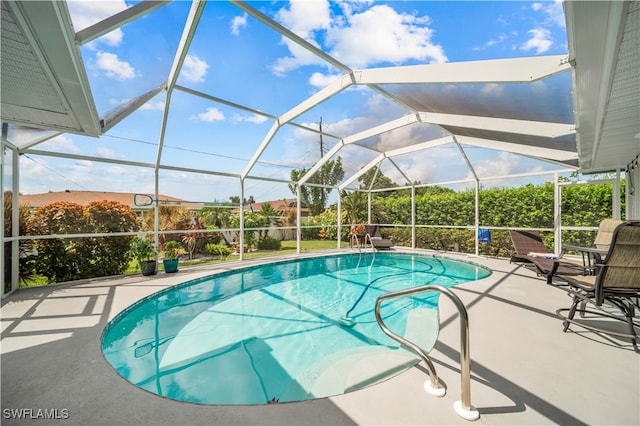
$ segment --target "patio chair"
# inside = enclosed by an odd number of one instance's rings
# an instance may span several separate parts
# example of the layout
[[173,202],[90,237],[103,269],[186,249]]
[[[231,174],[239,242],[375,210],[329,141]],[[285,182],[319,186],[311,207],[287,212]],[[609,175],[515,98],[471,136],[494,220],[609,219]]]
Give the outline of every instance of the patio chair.
[[[596,265],[601,264],[611,244],[613,233],[617,226],[624,222],[618,219],[605,219],[600,222],[597,235],[592,246],[580,246],[568,244],[563,244],[561,251],[561,256],[563,256],[569,251],[576,251],[581,254],[583,267],[585,268],[585,274],[593,276],[596,272]],[[547,281],[550,285],[553,281],[553,277],[557,275],[556,271],[552,270],[547,276]]]
[[375,249],[382,250],[380,249],[386,250],[390,249],[394,244],[388,239],[383,239],[380,232],[379,225],[375,224],[365,224],[365,230],[366,234],[368,234],[370,238],[371,244]]
[[[566,332],[571,324],[576,324],[584,328],[630,338],[634,349],[638,353],[638,337],[634,327],[640,327],[640,323],[635,316],[636,309],[640,309],[639,301],[640,297],[640,221],[624,222],[617,226],[614,232],[609,249],[603,261],[598,267],[595,275],[581,276],[560,276],[568,283],[573,300],[571,307],[567,309],[560,309],[555,312],[564,320],[564,331]],[[589,313],[612,318],[626,322],[629,328],[628,333],[619,333],[593,326],[583,321],[578,322],[574,319],[576,312]],[[611,308],[616,308],[622,313],[622,317],[614,310],[612,314]],[[590,306],[597,308],[597,311],[589,310]],[[568,316],[563,315],[567,310]],[[603,309],[607,305],[608,310]]]
[[558,256],[552,253],[548,252],[538,231],[529,231],[509,230],[509,232],[514,250],[511,254],[510,263],[516,263],[526,267],[530,265],[534,267],[538,275],[545,275],[547,278],[547,283],[552,285],[552,278],[554,274],[571,275],[584,275],[588,272],[583,265],[568,260],[558,261]]
[[600,222],[598,229],[598,232],[594,241],[593,246],[580,246],[567,244],[562,246],[562,251],[563,253],[569,250],[577,251],[582,254],[583,262],[587,267],[591,268],[593,264],[597,264],[601,263],[609,248],[612,240],[613,232],[623,221],[619,219],[605,219]]

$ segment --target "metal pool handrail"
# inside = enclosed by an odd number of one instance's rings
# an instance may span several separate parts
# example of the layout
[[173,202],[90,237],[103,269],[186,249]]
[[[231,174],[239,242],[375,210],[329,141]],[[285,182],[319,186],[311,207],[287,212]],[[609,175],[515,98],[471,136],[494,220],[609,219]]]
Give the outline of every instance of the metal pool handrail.
[[430,383],[425,383],[425,391],[437,396],[444,396],[445,390],[439,384],[438,377],[433,364],[428,355],[424,350],[414,343],[398,335],[386,327],[380,313],[380,306],[384,300],[433,291],[446,295],[455,304],[460,320],[460,333],[461,347],[460,354],[461,376],[461,401],[455,401],[454,408],[457,414],[467,420],[478,420],[479,412],[471,405],[470,388],[470,360],[469,337],[469,323],[468,314],[462,301],[450,289],[437,285],[428,285],[406,289],[382,295],[377,298],[374,313],[381,330],[390,337],[418,354],[427,365],[430,377]]
[[373,245],[372,241],[371,236],[369,233],[365,233],[363,237],[363,243],[361,248],[360,244],[359,239],[357,235],[355,234],[351,234],[351,236],[350,243],[353,248],[354,239],[355,240],[355,244],[360,252],[362,252],[362,248],[363,246],[366,250],[367,240],[368,238],[369,244],[372,248],[372,250],[375,254],[375,248]]

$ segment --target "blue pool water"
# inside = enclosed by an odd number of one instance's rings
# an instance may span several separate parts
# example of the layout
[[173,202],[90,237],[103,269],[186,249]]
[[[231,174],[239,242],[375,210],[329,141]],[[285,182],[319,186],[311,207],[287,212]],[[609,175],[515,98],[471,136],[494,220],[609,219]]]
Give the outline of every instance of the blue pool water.
[[[262,404],[272,401],[294,401],[335,395],[358,389],[397,374],[418,362],[418,358],[401,348],[380,330],[374,318],[373,308],[379,295],[409,287],[436,284],[448,287],[489,276],[491,271],[473,264],[430,256],[395,253],[354,253],[350,254],[288,261],[241,269],[187,282],[143,299],[121,313],[109,323],[102,336],[102,346],[105,357],[121,376],[141,388],[172,399],[205,404]],[[435,308],[437,304],[437,294],[423,295],[399,299],[383,304],[381,313],[389,327],[401,335],[408,326],[409,312]],[[338,321],[348,312],[356,325],[347,328]]]

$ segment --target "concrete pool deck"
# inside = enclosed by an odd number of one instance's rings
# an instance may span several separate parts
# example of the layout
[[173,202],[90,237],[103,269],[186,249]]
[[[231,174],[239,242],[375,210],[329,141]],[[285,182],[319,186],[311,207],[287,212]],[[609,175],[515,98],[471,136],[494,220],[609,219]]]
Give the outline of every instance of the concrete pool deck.
[[[427,395],[422,386],[428,378],[425,366],[421,364],[385,382],[348,394],[310,401],[252,406],[207,406],[169,400],[140,389],[122,379],[105,360],[100,347],[100,336],[108,321],[136,300],[177,283],[237,267],[271,261],[275,258],[180,269],[177,274],[146,277],[140,275],[89,280],[43,287],[22,289],[4,299],[0,311],[2,327],[1,356],[2,424],[113,425],[213,425],[383,425],[454,424],[519,425],[564,424],[640,425],[640,354],[635,353],[629,341],[580,329],[565,333],[555,311],[569,306],[571,300],[562,289],[550,286],[532,272],[502,259],[469,257],[453,253],[438,253],[444,256],[476,262],[492,269],[494,274],[485,279],[455,287],[454,291],[464,302],[470,317],[471,379],[471,401],[480,413],[479,421],[469,423],[455,413],[453,405],[460,397],[459,324],[452,305],[443,301],[441,309],[442,328],[438,343],[430,355],[447,393],[443,399]],[[59,417],[55,420],[45,420],[45,416]]]

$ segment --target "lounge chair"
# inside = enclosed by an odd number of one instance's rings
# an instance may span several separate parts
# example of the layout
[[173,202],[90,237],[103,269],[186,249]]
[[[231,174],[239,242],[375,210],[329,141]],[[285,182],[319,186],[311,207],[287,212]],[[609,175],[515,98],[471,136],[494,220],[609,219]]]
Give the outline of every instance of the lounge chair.
[[380,250],[387,250],[391,248],[394,244],[388,239],[383,239],[381,236],[379,225],[369,224],[365,225],[365,233],[368,234],[371,244],[375,249]]
[[[624,222],[616,227],[612,238],[610,247],[603,261],[596,270],[596,275],[580,276],[568,276],[558,275],[568,283],[573,300],[571,307],[567,309],[560,309],[556,312],[564,321],[565,333],[571,324],[576,324],[584,328],[631,338],[634,350],[638,353],[638,337],[634,327],[640,327],[640,321],[634,316],[636,309],[640,309],[639,301],[640,297],[640,221],[635,222]],[[583,321],[574,320],[576,312],[600,315],[624,321],[628,324],[629,329],[628,334],[616,333],[593,326]],[[601,308],[606,304],[621,310],[622,316],[612,313],[611,309],[607,310]],[[597,311],[589,310],[589,306],[597,308]],[[564,311],[568,311],[568,315],[564,316]]]
[[538,275],[545,275],[547,278],[547,283],[551,285],[553,274],[572,275],[583,275],[589,272],[583,265],[564,260],[556,263],[558,257],[552,253],[548,252],[538,231],[525,231],[509,230],[510,235],[514,250],[511,255],[510,264],[511,262],[527,266],[531,265],[534,266]]

